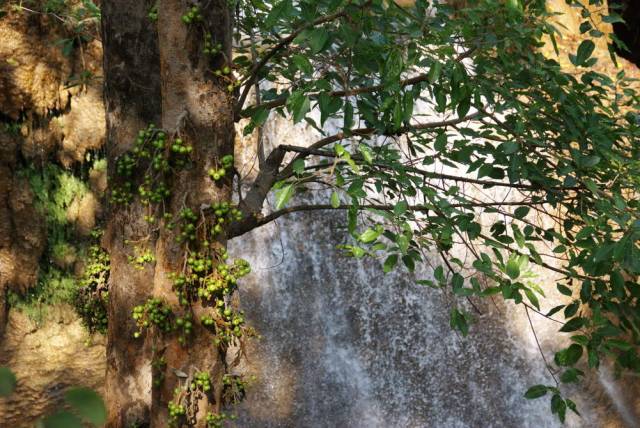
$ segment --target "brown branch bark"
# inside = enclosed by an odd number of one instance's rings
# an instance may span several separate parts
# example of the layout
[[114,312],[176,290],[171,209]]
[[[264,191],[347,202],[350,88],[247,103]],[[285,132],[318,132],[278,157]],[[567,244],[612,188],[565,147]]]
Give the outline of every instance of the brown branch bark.
[[[253,229],[267,224],[285,215],[297,212],[315,211],[322,210],[343,210],[351,208],[351,204],[342,204],[335,206],[328,204],[308,204],[288,207],[273,212],[265,216],[260,215],[254,216],[253,221],[232,229],[232,233],[230,237],[236,237],[248,232]],[[463,203],[451,204],[450,207],[455,208],[490,207],[499,206],[523,206],[542,205],[547,202],[530,202],[524,201],[522,202],[497,202],[475,203]],[[385,211],[392,211],[395,206],[386,204],[362,204],[359,208],[374,209]],[[434,211],[434,208],[422,205],[415,205],[407,207],[408,211],[425,212]]]
[[[286,146],[288,151],[296,151],[301,154],[295,157],[282,171],[277,179],[281,180],[291,175],[293,164],[296,160],[301,159],[309,155],[318,154],[312,152],[333,143],[355,136],[371,136],[377,131],[373,128],[359,128],[349,131],[348,133],[342,132],[319,140],[311,145],[307,149],[309,152],[298,151],[298,149],[304,150],[306,148],[299,148],[295,146]],[[441,128],[455,125],[481,117],[481,113],[477,112],[461,118],[452,119],[448,120],[418,124],[403,127],[393,132],[380,135],[384,136],[399,136],[415,130],[423,130]],[[325,152],[321,152],[321,156],[327,156]]]

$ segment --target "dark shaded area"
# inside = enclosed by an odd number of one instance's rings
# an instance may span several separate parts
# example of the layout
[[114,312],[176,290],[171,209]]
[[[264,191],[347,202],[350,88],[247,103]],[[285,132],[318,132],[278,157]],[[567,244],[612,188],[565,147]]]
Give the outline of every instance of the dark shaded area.
[[640,66],[640,4],[635,0],[609,0],[609,7],[610,13],[616,13],[624,18],[625,23],[613,23],[613,29],[615,34],[628,48],[629,51],[617,48],[616,51],[620,56]]

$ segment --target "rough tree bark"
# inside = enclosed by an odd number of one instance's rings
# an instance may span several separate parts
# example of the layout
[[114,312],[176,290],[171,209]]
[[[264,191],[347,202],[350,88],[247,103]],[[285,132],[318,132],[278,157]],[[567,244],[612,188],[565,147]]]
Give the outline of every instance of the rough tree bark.
[[[186,25],[180,18],[193,3],[180,0],[140,1],[104,0],[102,13],[104,53],[105,96],[107,115],[107,144],[110,178],[114,175],[117,158],[132,146],[138,131],[153,123],[165,130],[170,136],[178,135],[193,148],[191,165],[173,176],[171,195],[165,202],[167,211],[175,215],[184,205],[199,213],[201,205],[231,199],[231,181],[229,177],[214,184],[206,172],[224,155],[234,153],[233,100],[224,81],[213,74],[231,54],[231,19],[226,0],[211,0],[201,9],[202,19],[197,25]],[[194,331],[186,346],[179,346],[176,333],[161,335],[148,334],[138,339],[133,338],[136,327],[131,315],[133,307],[142,303],[151,296],[164,298],[177,313],[181,311],[168,274],[182,267],[184,252],[175,240],[176,230],[160,228],[158,233],[149,233],[149,226],[144,221],[145,209],[136,199],[126,207],[111,205],[104,243],[111,256],[107,379],[106,388],[110,427],[147,426],[167,426],[167,406],[179,381],[175,371],[191,374],[196,370],[209,370],[213,386],[212,403],[205,397],[198,402],[197,426],[203,426],[207,410],[219,410],[224,362],[209,333],[198,322],[202,307],[193,307]],[[128,242],[144,242],[144,247],[155,251],[156,263],[141,270],[136,269],[126,261],[132,250]],[[203,54],[204,31],[211,33],[213,42],[223,44],[223,54],[212,57]],[[152,369],[152,360],[163,355],[167,366]],[[157,22],[153,22],[147,15],[156,4],[158,12]],[[155,378],[162,379],[159,387],[151,387]]]

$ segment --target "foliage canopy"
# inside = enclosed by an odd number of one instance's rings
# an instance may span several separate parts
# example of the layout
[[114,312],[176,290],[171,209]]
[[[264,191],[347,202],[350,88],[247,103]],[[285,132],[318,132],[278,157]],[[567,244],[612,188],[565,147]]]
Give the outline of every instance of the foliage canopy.
[[[471,317],[462,301],[498,294],[560,324],[559,332],[572,333],[570,346],[557,352],[550,370],[554,385],[536,385],[525,394],[530,399],[551,393],[551,409],[563,421],[567,408],[576,411],[573,401],[561,397],[560,384],[576,382],[584,373],[574,366],[598,367],[602,357],[612,358],[617,368],[640,372],[638,349],[639,328],[640,220],[637,193],[640,177],[637,139],[640,129],[634,112],[639,99],[622,70],[613,79],[594,70],[594,38],[604,37],[600,22],[590,12],[603,2],[591,0],[589,6],[571,1],[582,12],[584,40],[570,59],[580,73],[569,73],[539,51],[546,39],[555,45],[556,32],[543,1],[477,1],[462,10],[418,0],[410,8],[381,0],[245,1],[239,3],[236,57],[233,64],[241,83],[236,110],[238,118],[250,118],[244,133],[254,132],[275,112],[316,128],[320,138],[309,146],[279,146],[267,157],[260,153],[262,169],[275,169],[277,173],[259,177],[276,190],[276,211],[235,231],[237,235],[288,212],[316,209],[345,209],[353,244],[344,247],[351,256],[382,258],[385,273],[402,264],[412,272],[420,262],[431,266],[434,278],[417,281],[460,298],[451,310],[451,325],[466,335]],[[567,297],[566,303],[543,312],[539,299],[545,294],[532,275],[533,268]],[[328,203],[290,205],[298,189],[320,190]],[[613,37],[609,49],[615,62],[614,45],[622,43]],[[604,22],[619,21],[618,15],[604,16]],[[565,322],[553,317],[562,310]]]

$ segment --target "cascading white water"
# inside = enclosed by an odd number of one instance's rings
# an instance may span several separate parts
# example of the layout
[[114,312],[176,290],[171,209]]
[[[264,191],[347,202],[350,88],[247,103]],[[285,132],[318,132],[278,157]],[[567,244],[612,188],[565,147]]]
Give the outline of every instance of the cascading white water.
[[[530,401],[521,396],[528,387],[540,383],[551,384],[521,306],[484,304],[469,337],[463,339],[450,328],[448,320],[449,303],[441,292],[414,285],[413,276],[407,273],[383,275],[379,263],[344,258],[335,246],[346,242],[345,233],[339,230],[344,221],[340,215],[318,212],[293,215],[232,242],[232,253],[247,257],[254,268],[252,275],[242,284],[241,301],[250,323],[263,338],[251,340],[248,350],[248,372],[257,376],[245,402],[238,407],[238,427],[549,427],[561,426],[550,412],[548,398]],[[598,408],[589,395],[578,391],[576,399],[583,418],[570,415],[567,426],[576,427],[604,427],[601,414],[610,404],[601,396]],[[558,328],[534,319],[539,336]],[[546,349],[559,344],[542,342]]]

